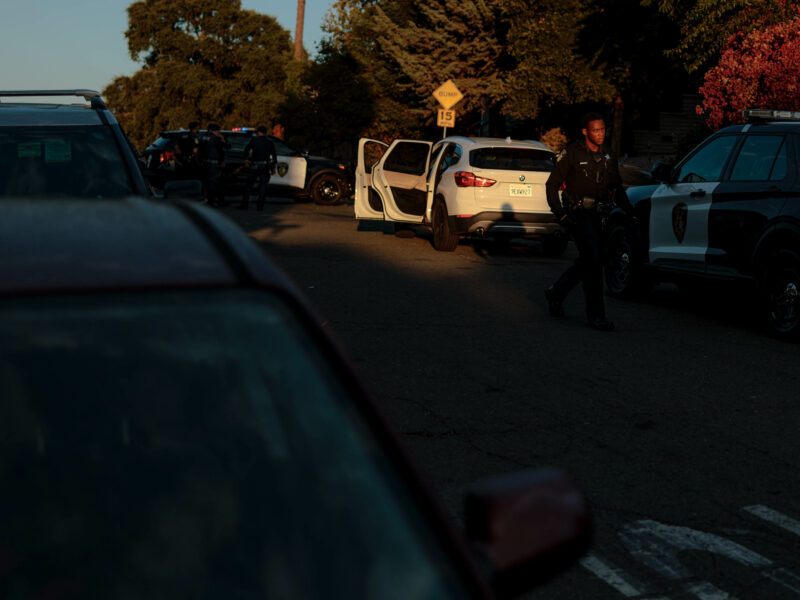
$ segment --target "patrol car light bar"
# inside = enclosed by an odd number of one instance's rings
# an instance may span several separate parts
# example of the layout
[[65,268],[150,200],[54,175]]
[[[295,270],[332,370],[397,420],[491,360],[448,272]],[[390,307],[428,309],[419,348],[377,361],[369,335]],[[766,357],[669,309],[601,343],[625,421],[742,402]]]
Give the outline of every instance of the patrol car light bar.
[[742,116],[745,121],[762,120],[800,121],[800,111],[777,110],[765,109],[746,109],[742,111]]

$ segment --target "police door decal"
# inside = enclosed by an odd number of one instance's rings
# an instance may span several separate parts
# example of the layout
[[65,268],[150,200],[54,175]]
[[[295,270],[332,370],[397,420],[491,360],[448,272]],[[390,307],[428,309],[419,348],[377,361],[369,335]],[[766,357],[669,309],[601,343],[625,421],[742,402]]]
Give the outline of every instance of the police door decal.
[[687,222],[688,208],[685,203],[682,202],[675,205],[672,211],[672,219],[673,231],[679,244],[683,242],[685,235]]
[[284,156],[279,154],[275,175],[271,178],[270,183],[272,184],[301,189],[305,188],[306,168],[306,160],[304,157]]

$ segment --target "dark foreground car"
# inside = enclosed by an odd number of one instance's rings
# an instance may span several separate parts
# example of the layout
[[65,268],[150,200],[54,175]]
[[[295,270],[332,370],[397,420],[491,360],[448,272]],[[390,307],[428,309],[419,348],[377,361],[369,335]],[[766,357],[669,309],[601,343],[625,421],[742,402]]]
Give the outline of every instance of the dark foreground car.
[[25,200],[0,202],[0,402],[3,444],[0,450],[0,585],[4,597],[76,599],[435,598],[483,598],[510,595],[569,565],[588,543],[587,504],[567,477],[555,471],[515,474],[475,485],[466,498],[466,522],[471,551],[450,527],[357,377],[298,294],[247,236],[223,216],[200,204],[146,200]]
[[727,127],[710,136],[674,167],[661,164],[651,173],[658,184],[627,189],[638,220],[632,229],[615,216],[611,222],[606,280],[609,291],[618,296],[640,295],[658,281],[733,282],[755,292],[757,310],[767,328],[778,337],[797,339],[800,335],[800,154],[800,112],[754,110],[745,112],[746,124]]
[[[275,145],[278,158],[276,173],[271,176],[267,192],[271,195],[282,195],[298,198],[311,198],[315,203],[325,205],[338,203],[349,198],[353,190],[353,172],[343,163],[321,157],[310,156],[294,150],[279,138],[268,136]],[[144,152],[147,177],[155,189],[162,189],[165,183],[184,176],[176,167],[174,159],[174,148],[181,136],[187,134],[185,130],[164,131]],[[244,165],[244,149],[248,142],[256,133],[252,127],[220,131],[232,147],[226,152],[223,186],[228,201],[239,200],[246,184],[247,175]],[[206,132],[202,129],[198,135],[202,135]]]
[[[111,112],[106,107],[98,92],[90,90],[58,90],[0,91],[0,196],[15,196],[111,198],[150,194],[150,188],[142,174],[136,153]],[[84,103],[73,103],[71,97],[83,98]],[[69,96],[68,102],[55,101]]]

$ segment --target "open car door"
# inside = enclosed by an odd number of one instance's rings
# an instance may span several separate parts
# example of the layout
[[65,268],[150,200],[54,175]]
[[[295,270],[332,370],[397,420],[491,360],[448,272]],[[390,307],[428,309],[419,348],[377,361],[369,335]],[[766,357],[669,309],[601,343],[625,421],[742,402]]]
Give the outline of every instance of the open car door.
[[373,168],[385,154],[388,144],[378,141],[362,137],[359,141],[355,179],[355,218],[360,219],[384,219],[383,205],[379,195],[371,188]]
[[[382,218],[387,221],[394,222],[421,223],[426,212],[428,201],[428,172],[432,142],[409,140],[395,140],[388,148],[380,160],[373,167],[370,174],[369,196],[366,203],[374,215],[380,212],[377,208],[378,200],[382,208],[382,216],[363,217],[367,218]],[[360,152],[359,161],[363,157]]]

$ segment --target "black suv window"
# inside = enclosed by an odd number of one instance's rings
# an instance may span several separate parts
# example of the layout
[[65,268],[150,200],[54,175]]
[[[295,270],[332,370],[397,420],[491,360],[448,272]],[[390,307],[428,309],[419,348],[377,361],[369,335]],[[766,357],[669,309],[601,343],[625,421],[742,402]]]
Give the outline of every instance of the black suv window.
[[135,193],[121,150],[114,139],[112,131],[101,125],[80,126],[0,127],[0,196],[64,196],[102,198],[127,196]]
[[713,182],[720,181],[723,169],[737,138],[733,135],[723,135],[712,140],[701,148],[684,163],[679,169],[676,180],[680,182]]
[[548,172],[552,171],[555,165],[555,157],[552,152],[542,150],[519,148],[489,147],[476,149],[471,151],[469,157],[470,164],[476,168],[502,170],[527,171],[543,171]]
[[787,169],[787,160],[785,140],[783,136],[773,135],[751,135],[747,136],[737,157],[731,176],[731,181],[758,181],[781,180],[785,177]]

